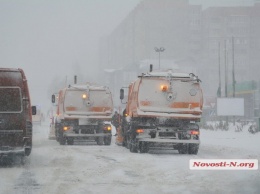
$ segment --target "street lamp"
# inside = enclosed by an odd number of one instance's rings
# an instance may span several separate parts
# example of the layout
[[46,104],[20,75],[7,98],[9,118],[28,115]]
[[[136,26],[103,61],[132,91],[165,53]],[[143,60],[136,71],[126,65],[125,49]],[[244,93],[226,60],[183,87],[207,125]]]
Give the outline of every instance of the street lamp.
[[159,48],[155,47],[155,49],[154,47],[155,51],[159,53],[159,70],[160,68],[160,53],[164,51],[166,49],[162,47]]

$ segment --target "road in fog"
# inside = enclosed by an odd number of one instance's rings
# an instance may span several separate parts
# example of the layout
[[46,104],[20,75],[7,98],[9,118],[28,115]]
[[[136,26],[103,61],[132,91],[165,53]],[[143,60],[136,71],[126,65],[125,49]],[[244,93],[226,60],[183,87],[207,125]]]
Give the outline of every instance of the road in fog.
[[190,159],[258,159],[260,162],[260,134],[253,135],[248,133],[222,132],[218,132],[202,130],[201,135],[201,146],[198,155],[180,155],[175,151],[153,151],[147,154],[131,153],[126,148],[115,145],[115,137],[113,137],[111,146],[85,145],[61,146],[54,140],[49,140],[48,135],[49,129],[47,124],[40,126],[35,126],[33,138],[34,142],[32,154],[27,159],[25,166],[14,166],[12,167],[0,166],[0,194],[14,193],[17,194],[57,194],[116,193],[207,193],[260,193],[260,170],[190,170],[189,165]]

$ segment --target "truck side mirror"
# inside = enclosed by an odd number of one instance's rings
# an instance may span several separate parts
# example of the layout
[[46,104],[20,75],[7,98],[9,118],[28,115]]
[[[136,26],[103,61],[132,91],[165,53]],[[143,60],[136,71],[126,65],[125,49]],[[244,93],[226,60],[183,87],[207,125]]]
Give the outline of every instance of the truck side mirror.
[[37,110],[36,106],[33,106],[31,107],[32,111],[32,115],[36,115]]
[[121,100],[124,99],[124,89],[121,88],[120,91],[120,98]]
[[55,103],[55,95],[53,93],[52,98],[52,103]]

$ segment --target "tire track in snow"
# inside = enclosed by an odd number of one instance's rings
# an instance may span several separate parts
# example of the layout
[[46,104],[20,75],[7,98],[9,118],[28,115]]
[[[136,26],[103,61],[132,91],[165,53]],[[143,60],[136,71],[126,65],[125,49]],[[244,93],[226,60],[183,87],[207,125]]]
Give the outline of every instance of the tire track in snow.
[[41,186],[38,184],[34,177],[34,175],[30,168],[30,162],[29,158],[26,159],[29,159],[25,161],[24,168],[23,172],[20,175],[15,181],[14,190],[15,190],[15,194],[35,194],[40,191]]

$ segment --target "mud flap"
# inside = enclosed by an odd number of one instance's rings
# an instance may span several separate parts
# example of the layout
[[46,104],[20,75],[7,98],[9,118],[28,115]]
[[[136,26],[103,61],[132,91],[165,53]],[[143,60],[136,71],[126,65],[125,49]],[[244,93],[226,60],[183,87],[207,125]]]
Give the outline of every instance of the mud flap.
[[31,153],[31,147],[26,147],[25,150],[25,156],[29,156]]

